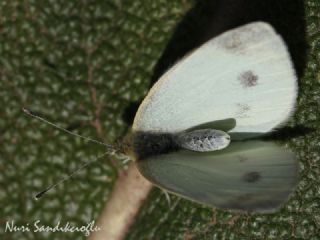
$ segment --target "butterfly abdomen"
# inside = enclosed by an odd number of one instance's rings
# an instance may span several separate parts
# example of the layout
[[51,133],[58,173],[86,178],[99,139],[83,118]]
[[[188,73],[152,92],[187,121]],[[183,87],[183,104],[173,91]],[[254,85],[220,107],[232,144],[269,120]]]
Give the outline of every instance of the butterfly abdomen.
[[184,132],[180,134],[179,133],[175,139],[175,140],[179,146],[185,149],[200,152],[206,152],[220,150],[228,146],[230,142],[230,136],[226,133],[222,131],[213,129],[199,129],[201,130],[196,130],[189,132]]

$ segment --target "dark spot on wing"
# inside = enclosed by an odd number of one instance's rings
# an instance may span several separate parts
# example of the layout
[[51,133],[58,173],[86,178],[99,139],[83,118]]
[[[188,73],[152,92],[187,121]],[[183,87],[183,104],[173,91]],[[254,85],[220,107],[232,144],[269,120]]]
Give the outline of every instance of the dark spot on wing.
[[255,86],[258,84],[258,76],[254,74],[251,70],[241,73],[238,77],[238,79],[244,88],[247,88]]
[[242,42],[241,42],[239,34],[235,34],[235,33],[230,36],[230,37],[225,39],[224,47],[229,50],[231,50],[238,49],[242,44]]
[[267,211],[272,211],[279,207],[279,206],[282,202],[283,197],[281,196],[271,196],[273,195],[267,196],[259,195],[252,193],[244,193],[244,194],[237,196],[224,204],[223,203],[220,207],[225,209],[232,210],[244,211],[249,212],[262,211],[269,212]]
[[231,200],[222,205],[222,208],[228,209],[241,210],[249,211],[252,209],[250,209],[254,204],[257,200],[256,196],[254,194],[248,193],[244,193],[244,194],[237,196],[236,196]]
[[237,201],[241,202],[245,204],[246,204],[255,199],[255,196],[253,194],[247,193],[248,194],[240,195],[241,196],[237,197]]
[[240,162],[244,162],[248,160],[247,158],[240,155],[237,156],[237,157]]
[[247,172],[249,173],[245,173],[243,176],[243,181],[247,182],[248,183],[254,183],[260,180],[261,178],[261,176],[259,172]]

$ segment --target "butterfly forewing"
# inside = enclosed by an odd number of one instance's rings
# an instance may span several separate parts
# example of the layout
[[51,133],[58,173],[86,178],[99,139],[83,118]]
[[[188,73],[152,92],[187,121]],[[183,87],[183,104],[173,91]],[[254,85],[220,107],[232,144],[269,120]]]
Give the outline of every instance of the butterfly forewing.
[[295,71],[292,66],[291,60],[285,44],[282,39],[269,24],[261,22],[255,22],[229,31],[209,41],[188,55],[175,65],[158,80],[140,106],[134,121],[133,131],[180,132],[198,125],[214,121],[226,119],[235,119],[236,125],[230,132],[246,132],[265,133],[285,122],[294,109],[297,89]]
[[183,150],[155,156],[138,161],[138,166],[142,174],[153,183],[165,189],[197,202],[203,203],[210,206],[239,211],[256,212],[272,212],[279,208],[288,198],[297,182],[297,162],[293,153],[286,149],[284,149],[271,142],[253,141],[232,143],[227,148],[219,151],[204,153],[192,152],[187,150]]

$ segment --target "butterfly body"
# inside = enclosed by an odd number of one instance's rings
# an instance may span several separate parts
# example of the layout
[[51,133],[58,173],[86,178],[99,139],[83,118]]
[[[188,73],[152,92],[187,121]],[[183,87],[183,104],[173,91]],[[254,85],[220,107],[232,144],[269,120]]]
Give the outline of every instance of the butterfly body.
[[200,130],[196,130],[179,133],[172,134],[168,133],[144,132],[136,132],[133,134],[131,139],[134,151],[134,155],[139,159],[144,159],[144,158],[158,155],[162,154],[166,154],[183,149],[199,152],[206,152],[219,150],[228,146],[230,142],[230,136],[226,133],[222,131],[213,129],[202,129]]

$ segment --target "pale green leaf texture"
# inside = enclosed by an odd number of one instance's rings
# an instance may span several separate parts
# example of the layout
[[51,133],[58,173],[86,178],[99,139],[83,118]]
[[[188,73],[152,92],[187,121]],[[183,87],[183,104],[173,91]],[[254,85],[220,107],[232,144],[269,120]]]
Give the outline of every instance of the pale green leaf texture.
[[[53,190],[39,201],[33,199],[34,194],[65,176],[85,162],[104,152],[103,147],[85,142],[60,132],[23,114],[20,107],[28,107],[60,125],[74,130],[83,135],[111,142],[124,135],[130,126],[130,121],[124,121],[123,114],[133,117],[128,112],[132,102],[139,101],[147,93],[149,86],[167,67],[198,43],[196,39],[184,48],[185,41],[200,35],[204,40],[209,37],[202,31],[209,27],[192,17],[184,24],[185,32],[193,33],[171,38],[177,25],[194,5],[194,0],[83,0],[1,0],[0,5],[0,202],[0,239],[85,239],[83,232],[65,233],[4,232],[6,221],[13,221],[19,225],[33,224],[37,219],[47,226],[59,222],[80,226],[97,218],[110,194],[117,175],[115,168],[106,157],[78,173],[69,181]],[[297,110],[289,126],[301,125],[314,129],[307,134],[284,140],[296,153],[301,164],[300,182],[290,201],[277,213],[269,215],[248,215],[215,210],[172,196],[170,206],[161,190],[154,188],[129,231],[128,239],[320,239],[320,159],[319,155],[320,115],[320,0],[305,0],[302,5],[305,10],[306,38],[309,46],[305,64],[297,62],[301,77]],[[214,11],[224,12],[218,22],[223,23],[236,16],[227,12],[220,0]],[[277,15],[278,21],[284,22],[283,30],[300,28],[295,23],[291,24],[285,16]],[[170,39],[179,49],[169,47],[154,72],[154,68]],[[101,120],[102,133],[100,137],[92,123],[97,117]],[[200,21],[213,9],[205,8],[195,14]],[[280,6],[283,11],[294,14],[290,1],[286,1],[286,5]],[[303,52],[295,51],[294,56],[303,58]],[[300,38],[297,34],[290,38]],[[247,15],[242,13],[239,19]]]

